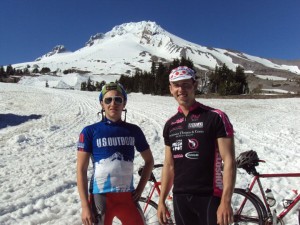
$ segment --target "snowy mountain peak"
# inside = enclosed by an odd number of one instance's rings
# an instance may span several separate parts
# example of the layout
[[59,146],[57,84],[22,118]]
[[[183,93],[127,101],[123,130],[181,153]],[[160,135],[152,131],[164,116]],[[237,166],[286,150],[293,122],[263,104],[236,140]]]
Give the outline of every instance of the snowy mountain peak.
[[142,21],[140,22],[135,22],[125,23],[121,25],[116,26],[109,32],[108,32],[112,37],[116,35],[123,35],[128,33],[141,34],[146,33],[152,35],[156,34],[157,33],[164,32],[164,30],[158,25],[154,22],[148,21]]
[[[109,31],[105,33],[98,33],[90,37],[83,47],[73,52],[67,52],[63,45],[58,45],[50,52],[37,59],[38,62],[31,62],[31,64],[39,64],[40,67],[47,67],[54,71],[74,70],[95,75],[105,75],[107,80],[111,77],[111,79],[117,79],[123,74],[129,75],[134,75],[137,70],[150,72],[152,61],[166,63],[182,57],[188,58],[193,61],[195,68],[203,72],[214,70],[216,66],[226,64],[230,69],[235,70],[237,66],[241,66],[249,73],[255,74],[278,75],[289,78],[300,74],[300,68],[294,64],[287,64],[279,63],[237,51],[217,48],[210,48],[190,42],[166,31],[155,22],[149,21],[135,22],[125,23],[114,27]],[[16,65],[20,69],[27,67],[30,62]]]
[[39,61],[45,58],[47,58],[56,54],[68,52],[68,51],[65,47],[64,45],[58,45],[56,46],[48,53],[36,59],[35,61]]
[[89,40],[87,41],[89,42],[86,42],[85,46],[92,46],[95,42],[97,40],[103,39],[105,36],[106,35],[102,33],[98,33],[95,35],[91,36]]

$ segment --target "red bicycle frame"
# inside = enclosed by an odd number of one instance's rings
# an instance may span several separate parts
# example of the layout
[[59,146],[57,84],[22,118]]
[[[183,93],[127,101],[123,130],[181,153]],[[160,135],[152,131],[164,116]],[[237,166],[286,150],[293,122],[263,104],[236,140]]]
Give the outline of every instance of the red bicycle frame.
[[[267,202],[266,196],[265,196],[262,184],[260,180],[260,178],[269,178],[288,177],[300,177],[300,173],[287,173],[269,174],[262,174],[256,173],[258,174],[255,174],[250,185],[249,186],[248,190],[251,192],[256,182],[258,183],[258,186],[262,196],[264,204],[266,208],[269,215],[271,215],[271,211],[270,207]],[[288,212],[300,201],[300,194],[299,194],[292,200],[294,201],[277,216],[277,219],[283,219]]]

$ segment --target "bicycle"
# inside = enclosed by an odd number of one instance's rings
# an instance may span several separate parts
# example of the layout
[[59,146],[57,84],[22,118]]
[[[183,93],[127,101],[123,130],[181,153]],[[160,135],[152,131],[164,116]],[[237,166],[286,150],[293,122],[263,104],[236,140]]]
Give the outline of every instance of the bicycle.
[[[256,152],[252,150],[241,153],[236,160],[238,169],[239,168],[245,169],[248,174],[253,175],[253,178],[247,189],[235,188],[234,194],[232,198],[232,205],[234,212],[234,224],[256,224],[263,225],[284,224],[283,220],[286,216],[297,204],[300,200],[300,194],[293,198],[283,210],[277,214],[275,210],[272,213],[271,207],[269,203],[262,184],[261,179],[262,178],[300,177],[300,173],[277,173],[261,174],[257,172],[256,168],[259,164],[259,162],[266,162],[259,159]],[[259,198],[258,195],[254,194],[252,190],[257,183],[261,198]],[[298,213],[298,222],[300,225],[300,210]]]
[[[141,207],[145,217],[146,224],[155,224],[159,225],[158,217],[157,216],[157,212],[158,204],[157,204],[160,193],[160,188],[161,182],[157,180],[153,172],[153,170],[148,181],[149,183],[150,181],[150,188],[147,195],[140,198],[139,203]],[[171,204],[166,204],[167,206],[167,211],[168,219],[167,223],[168,225],[175,224],[173,209]],[[155,164],[152,170],[163,167],[163,164]],[[143,170],[143,166],[139,168],[138,173],[141,176]],[[172,197],[170,194],[167,198],[172,199]],[[155,198],[155,193],[157,199],[155,199],[156,201],[151,200]]]

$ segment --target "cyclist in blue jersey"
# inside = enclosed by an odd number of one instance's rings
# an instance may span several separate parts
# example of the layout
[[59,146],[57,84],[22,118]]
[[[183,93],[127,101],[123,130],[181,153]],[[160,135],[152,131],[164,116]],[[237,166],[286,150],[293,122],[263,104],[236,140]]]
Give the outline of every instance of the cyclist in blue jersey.
[[[195,91],[197,88],[197,83],[194,71],[186,66],[181,66],[171,71],[169,78],[170,84],[169,88],[171,93],[179,105],[178,112],[167,121],[164,128],[163,133],[165,145],[165,158],[161,181],[161,192],[158,209],[158,217],[161,224],[165,224],[167,220],[165,200],[173,185],[173,199],[175,220],[177,225],[227,225],[233,222],[233,214],[231,206],[231,199],[234,189],[236,173],[234,145],[233,128],[226,114],[219,110],[204,105],[196,101],[195,96]],[[222,159],[224,162],[224,172],[222,176]]]
[[[110,83],[105,85],[100,93],[99,100],[102,107],[102,121],[85,127],[80,134],[79,138],[77,156],[77,182],[82,208],[82,222],[86,225],[96,224],[101,225],[111,225],[114,217],[116,217],[125,225],[144,225],[144,217],[137,203],[150,176],[154,162],[152,154],[143,132],[138,126],[122,120],[121,117],[127,101],[127,95],[123,87],[117,83]],[[136,188],[134,187],[133,176],[133,164],[135,153],[135,149],[140,153],[145,163],[143,172]],[[90,159],[92,160],[93,166],[93,173],[90,182],[90,188],[88,188],[88,178],[87,173]]]

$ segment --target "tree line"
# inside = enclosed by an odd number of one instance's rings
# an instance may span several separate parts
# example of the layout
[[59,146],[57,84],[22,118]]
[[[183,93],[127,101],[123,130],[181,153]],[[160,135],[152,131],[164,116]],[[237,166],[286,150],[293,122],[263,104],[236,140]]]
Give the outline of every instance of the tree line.
[[161,62],[158,63],[152,62],[152,64],[150,72],[143,71],[136,71],[133,77],[128,77],[130,76],[121,75],[119,82],[125,87],[128,92],[140,92],[144,94],[165,95],[169,94],[169,74],[171,70],[179,66],[187,66],[195,71],[193,63],[190,59],[186,59],[182,57],[181,60],[177,59],[174,59],[173,62],[168,65],[165,65]]
[[[190,59],[186,59],[182,57],[181,60],[177,59],[173,60],[171,64],[165,66],[162,62],[158,63],[152,62],[151,71],[149,72],[136,71],[133,77],[121,75],[119,82],[125,87],[128,92],[140,92],[144,94],[163,95],[169,95],[169,78],[168,76],[171,70],[179,66],[187,66],[192,69],[195,70],[193,63]],[[214,72],[210,72],[208,76],[207,81],[204,81],[206,78],[201,77],[202,81],[201,82],[202,87],[198,89],[198,94],[202,94],[204,93],[203,89],[208,91],[205,93],[215,93],[221,95],[237,95],[242,94],[249,93],[249,89],[246,77],[243,67],[237,66],[236,71],[230,70],[224,63],[222,67],[216,67]],[[200,75],[195,74],[200,79]]]
[[12,65],[8,65],[5,70],[3,66],[0,66],[0,82],[3,82],[5,79],[10,77],[11,76],[18,76],[29,75],[39,73],[44,74],[49,73],[51,72],[50,68],[46,67],[44,67],[39,70],[38,67],[33,68],[33,70],[31,71],[29,70],[30,66],[25,67],[27,68],[21,69],[17,69],[12,67]]
[[[161,95],[169,95],[169,74],[171,70],[179,66],[187,66],[196,72],[192,60],[183,57],[180,59],[174,59],[171,63],[165,64],[161,62],[152,62],[150,72],[137,70],[133,76],[121,75],[120,79],[115,81],[122,84],[125,88],[127,92],[140,92],[144,94]],[[231,70],[224,64],[220,67],[216,66],[214,71],[206,71],[205,73],[205,78],[200,74],[204,71],[197,71],[201,73],[196,75],[201,86],[198,91],[198,94],[209,93],[215,93],[221,95],[236,95],[249,93],[248,83],[243,68],[238,66],[235,71]],[[30,72],[28,66],[24,70],[14,69],[11,65],[7,65],[6,70],[1,65],[0,70],[0,81],[3,81],[3,79],[13,75],[24,75],[34,73],[42,73],[40,74],[50,73],[51,71],[48,67],[44,67],[40,70],[36,67]],[[106,83],[105,81],[99,82],[94,82],[89,77],[86,82],[81,83],[81,90],[86,91],[100,91]],[[64,75],[72,71],[66,70]],[[206,72],[210,73],[206,76]]]

